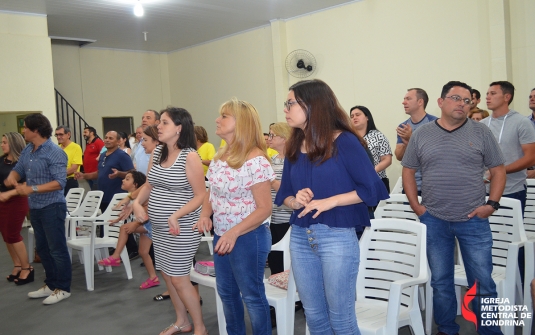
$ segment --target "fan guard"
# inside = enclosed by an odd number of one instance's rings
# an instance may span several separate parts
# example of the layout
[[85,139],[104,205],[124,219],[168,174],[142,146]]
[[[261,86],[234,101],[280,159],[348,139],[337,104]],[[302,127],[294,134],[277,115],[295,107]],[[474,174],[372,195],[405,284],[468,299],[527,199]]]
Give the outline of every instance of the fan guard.
[[297,49],[289,53],[285,61],[286,69],[289,74],[297,78],[304,78],[308,77],[314,73],[317,67],[315,58],[309,51],[301,49]]

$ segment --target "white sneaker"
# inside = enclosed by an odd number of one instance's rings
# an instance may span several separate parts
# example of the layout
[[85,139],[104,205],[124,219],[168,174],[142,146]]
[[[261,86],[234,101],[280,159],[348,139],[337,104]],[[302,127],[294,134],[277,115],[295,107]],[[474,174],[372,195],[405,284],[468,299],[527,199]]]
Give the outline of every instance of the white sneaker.
[[30,298],[41,298],[50,296],[53,292],[53,291],[49,289],[47,285],[46,284],[36,291],[30,292],[28,294],[29,299]]
[[47,298],[43,300],[43,304],[48,305],[54,304],[59,302],[71,296],[71,293],[69,292],[64,291],[60,289],[55,289],[53,293]]

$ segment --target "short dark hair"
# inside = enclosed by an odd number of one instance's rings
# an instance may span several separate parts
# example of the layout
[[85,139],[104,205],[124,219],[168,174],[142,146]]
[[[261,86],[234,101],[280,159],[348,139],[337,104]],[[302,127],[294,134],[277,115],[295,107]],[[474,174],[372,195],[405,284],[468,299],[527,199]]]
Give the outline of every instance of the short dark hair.
[[147,111],[153,112],[155,119],[156,120],[160,120],[161,116],[161,114],[155,110],[149,109]]
[[208,137],[207,132],[204,127],[200,126],[194,126],[194,130],[196,138],[198,141],[204,144],[204,143],[208,142]]
[[508,81],[495,81],[490,84],[489,87],[492,86],[496,86],[494,85],[500,86],[501,89],[503,94],[510,94],[511,96],[511,98],[509,102],[508,103],[509,106],[512,101],[513,101],[514,96],[514,92],[515,88],[513,84]]
[[46,138],[51,138],[53,130],[50,122],[47,117],[39,113],[35,113],[27,115],[24,119],[25,126],[32,131],[37,130],[41,137]]
[[351,117],[351,113],[354,109],[358,109],[363,112],[363,113],[368,119],[366,130],[366,134],[367,134],[372,130],[377,130],[373,117],[370,110],[366,107],[364,106],[358,105],[353,107],[352,107],[349,114]]
[[468,85],[465,83],[458,81],[451,81],[449,82],[443,86],[441,94],[441,98],[445,100],[446,96],[450,90],[454,87],[461,87],[467,89],[470,93],[471,95],[472,91],[472,88]]
[[97,133],[95,128],[91,126],[88,126],[84,127],[84,130],[86,130],[86,128],[89,132],[94,134],[94,136],[97,136]]
[[425,109],[428,103],[429,99],[427,94],[426,91],[420,88],[410,88],[407,90],[408,92],[413,90],[416,91],[416,95],[418,100],[421,99],[424,101],[424,109]]
[[[168,106],[167,108],[161,111],[160,115],[167,114],[172,121],[176,126],[182,125],[182,129],[175,145],[179,149],[191,148],[196,149],[196,141],[195,137],[193,121],[190,113],[185,109],[176,107]],[[159,163],[165,162],[168,157],[169,150],[166,144],[162,143],[163,147],[161,153]]]
[[132,175],[134,186],[135,184],[137,189],[138,188],[142,186],[146,181],[146,176],[142,172],[135,170],[130,170],[125,174],[130,174]]
[[481,97],[481,93],[476,89],[472,89],[471,93],[474,94],[475,94],[477,100],[478,98],[478,101]]
[[59,130],[63,129],[65,133],[65,134],[70,133],[71,133],[71,131],[69,127],[64,125],[62,125],[58,126],[55,130]]

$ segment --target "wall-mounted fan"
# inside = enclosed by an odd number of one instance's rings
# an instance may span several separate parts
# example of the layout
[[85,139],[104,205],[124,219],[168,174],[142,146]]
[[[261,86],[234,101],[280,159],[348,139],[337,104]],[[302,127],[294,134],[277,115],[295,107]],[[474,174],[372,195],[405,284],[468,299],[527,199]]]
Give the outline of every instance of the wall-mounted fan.
[[313,74],[316,70],[316,60],[314,56],[308,51],[302,49],[298,49],[289,53],[285,60],[286,68],[287,72],[291,75],[298,78],[304,78],[309,76]]

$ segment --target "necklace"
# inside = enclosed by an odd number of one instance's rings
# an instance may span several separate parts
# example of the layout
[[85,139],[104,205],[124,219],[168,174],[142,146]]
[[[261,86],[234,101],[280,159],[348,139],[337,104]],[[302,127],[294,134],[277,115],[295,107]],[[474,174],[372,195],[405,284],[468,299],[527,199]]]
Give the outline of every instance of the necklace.
[[8,165],[12,165],[13,163],[13,161],[9,160],[6,155],[4,158],[4,164]]

